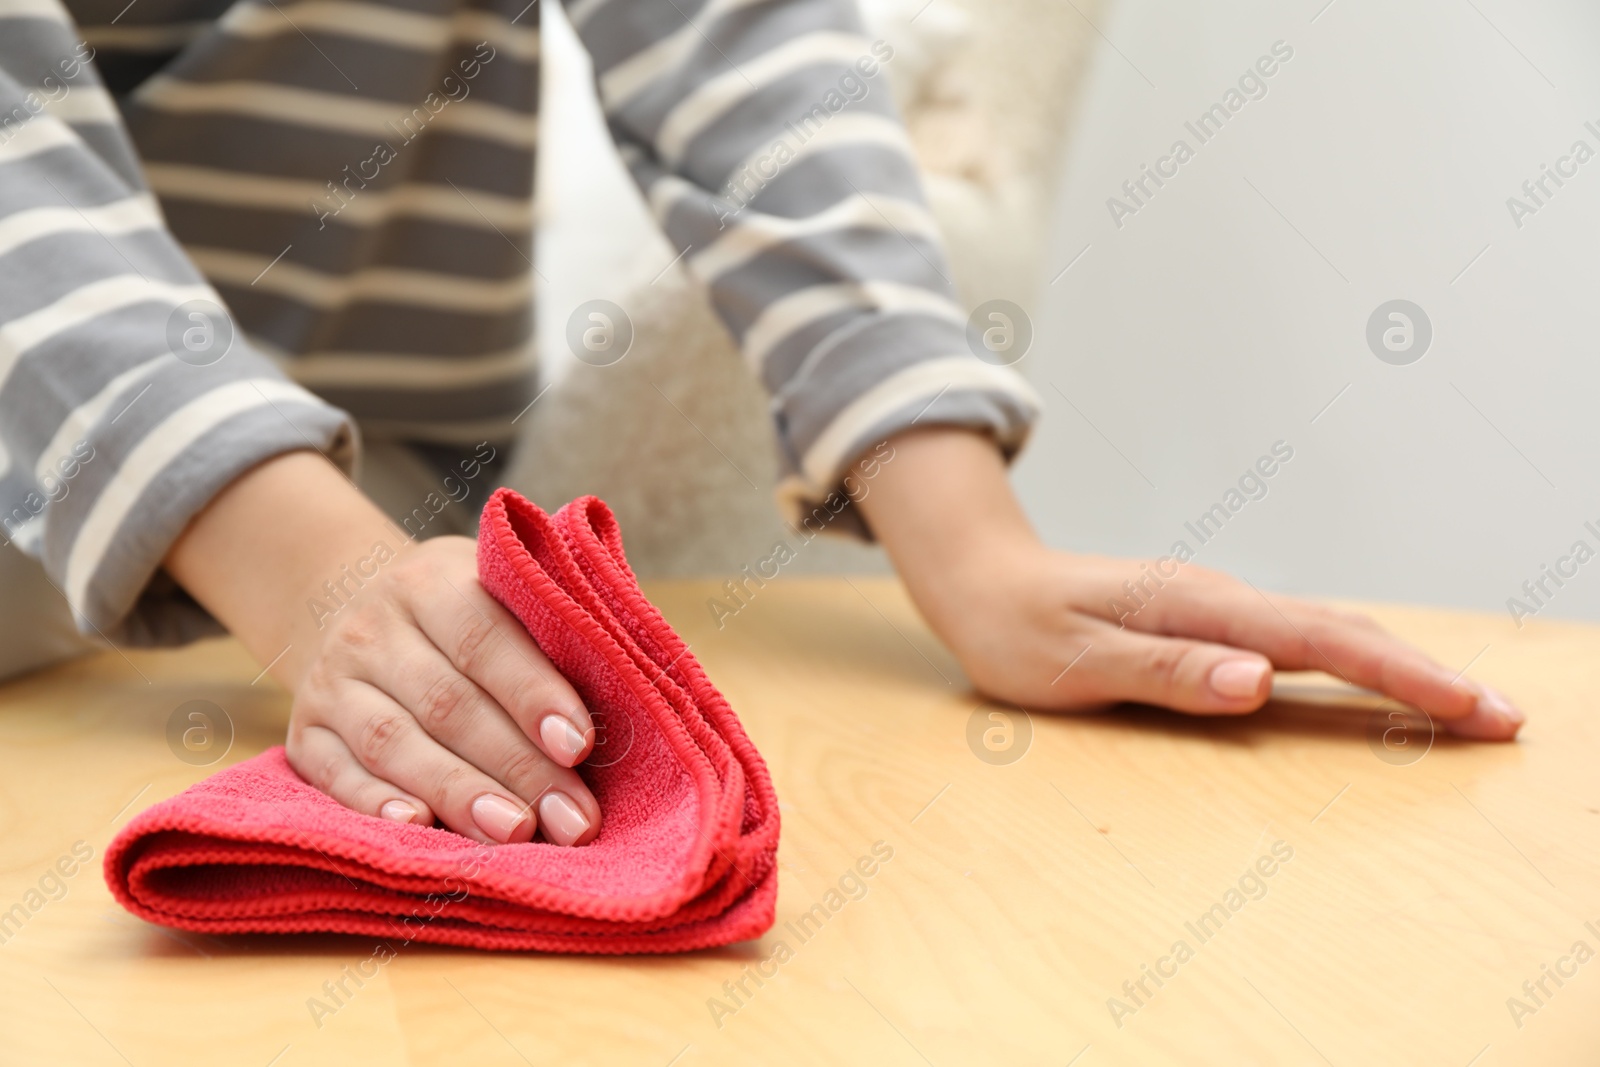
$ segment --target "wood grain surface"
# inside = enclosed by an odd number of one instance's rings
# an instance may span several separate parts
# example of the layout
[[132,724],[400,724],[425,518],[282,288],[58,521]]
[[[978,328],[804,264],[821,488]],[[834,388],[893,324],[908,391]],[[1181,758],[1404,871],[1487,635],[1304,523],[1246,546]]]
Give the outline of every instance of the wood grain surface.
[[[648,589],[737,709],[774,772],[784,818],[778,926],[759,942],[679,957],[586,959],[410,947],[379,965],[365,940],[330,936],[209,938],[135,921],[111,901],[98,866],[108,840],[136,811],[282,739],[289,699],[229,640],[172,652],[110,652],[0,688],[0,915],[0,1062],[24,1064],[437,1065],[963,1064],[1584,1065],[1600,1062],[1600,750],[1592,712],[1600,698],[1600,628],[1378,606],[1369,610],[1445,662],[1508,691],[1532,716],[1517,745],[1469,745],[1394,726],[1385,707],[1313,675],[1280,678],[1281,700],[1253,718],[1209,721],[1142,709],[1079,717],[1031,715],[979,701],[892,581],[827,579],[774,582],[719,628],[707,606],[712,583],[655,584]],[[212,701],[232,720],[232,747],[207,767],[180,761],[168,741],[168,720],[190,700]]]

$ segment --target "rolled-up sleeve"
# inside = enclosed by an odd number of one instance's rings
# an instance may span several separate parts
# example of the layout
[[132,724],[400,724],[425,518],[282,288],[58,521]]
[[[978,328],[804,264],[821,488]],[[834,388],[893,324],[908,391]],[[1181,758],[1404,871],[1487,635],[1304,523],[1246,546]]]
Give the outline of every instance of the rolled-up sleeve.
[[238,475],[282,451],[315,448],[349,468],[354,463],[355,431],[349,417],[288,380],[237,331],[219,299],[165,228],[159,208],[145,186],[115,104],[104,90],[64,11],[52,0],[28,0],[0,14],[0,519],[5,539],[40,560],[82,629],[127,644],[177,643],[217,629],[213,620],[160,571],[161,561],[191,518]]
[[895,59],[891,44],[866,38],[853,4],[836,0],[705,0],[697,5],[646,0],[575,0],[568,12],[595,64],[598,91],[614,137],[663,228],[737,340],[747,364],[767,389],[786,472],[779,498],[793,519],[835,493],[851,463],[885,438],[915,425],[959,425],[989,432],[1009,457],[1020,448],[1040,406],[1031,388],[1010,369],[979,358],[967,343],[966,317],[956,300],[940,236],[923,196],[913,156],[883,69]]

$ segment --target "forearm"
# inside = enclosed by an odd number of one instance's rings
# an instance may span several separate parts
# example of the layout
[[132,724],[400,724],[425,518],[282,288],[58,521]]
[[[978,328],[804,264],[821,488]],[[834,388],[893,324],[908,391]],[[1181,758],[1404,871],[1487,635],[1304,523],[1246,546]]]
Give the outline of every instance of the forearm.
[[[288,688],[296,689],[314,653],[325,612],[314,610],[313,599],[332,611],[359,588],[360,575],[400,553],[410,541],[331,463],[311,451],[297,451],[276,456],[240,476],[199,513],[172,547],[163,564],[172,577],[221,622]],[[327,594],[323,583],[334,583],[338,599]]]

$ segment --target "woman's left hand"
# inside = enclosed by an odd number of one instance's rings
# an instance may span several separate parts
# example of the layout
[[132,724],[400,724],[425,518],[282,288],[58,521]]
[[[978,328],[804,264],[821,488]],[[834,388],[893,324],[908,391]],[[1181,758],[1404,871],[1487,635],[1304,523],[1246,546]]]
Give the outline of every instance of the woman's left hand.
[[870,475],[860,469],[852,476],[859,507],[895,563],[919,608],[981,691],[1034,710],[1083,710],[1128,701],[1202,715],[1238,715],[1258,710],[1271,696],[1273,670],[1318,670],[1419,708],[1457,736],[1482,740],[1513,740],[1525,717],[1505,697],[1446,668],[1365,617],[1293,598],[1271,596],[1225,574],[1170,559],[1160,564],[1059,552],[1045,547],[1032,531],[1011,492],[998,451],[986,438],[966,431],[934,428],[893,438],[892,451],[875,453]]

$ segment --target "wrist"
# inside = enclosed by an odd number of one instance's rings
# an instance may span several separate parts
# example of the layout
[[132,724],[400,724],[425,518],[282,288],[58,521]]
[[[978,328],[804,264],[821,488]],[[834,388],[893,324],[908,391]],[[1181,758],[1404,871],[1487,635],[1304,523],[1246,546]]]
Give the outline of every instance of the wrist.
[[891,438],[889,459],[878,458],[880,468],[857,503],[869,528],[886,550],[913,597],[937,627],[950,610],[957,610],[966,590],[995,572],[996,566],[1028,559],[1045,550],[1011,489],[1003,455],[988,435],[956,427],[916,428]]
[[171,575],[246,646],[287,688],[296,689],[315,655],[327,621],[410,542],[335,466],[313,452],[299,451],[273,457],[235,479],[196,516],[168,552],[164,565]]

